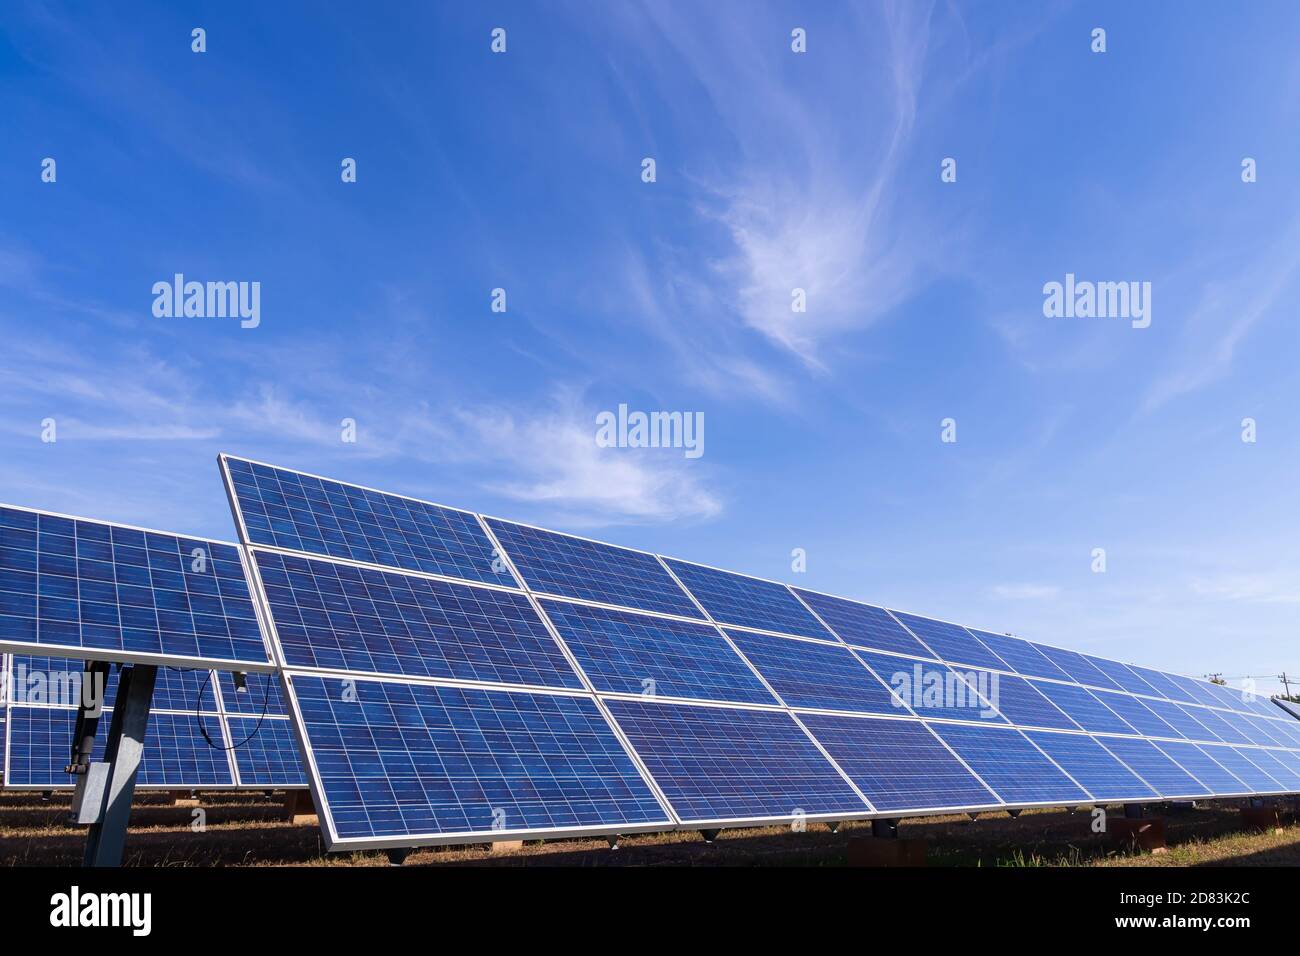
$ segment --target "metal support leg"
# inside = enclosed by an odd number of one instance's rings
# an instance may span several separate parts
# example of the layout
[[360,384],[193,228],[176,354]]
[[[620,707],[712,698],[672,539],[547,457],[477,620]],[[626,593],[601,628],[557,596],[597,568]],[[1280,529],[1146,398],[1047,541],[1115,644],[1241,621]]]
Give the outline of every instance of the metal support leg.
[[[157,670],[155,665],[136,665],[122,670],[105,753],[106,772],[98,817],[91,825],[87,838],[84,865],[94,867],[117,866],[121,863],[137,773],[144,745]],[[93,811],[94,807],[84,807],[82,813]]]
[[390,848],[385,851],[388,858],[390,866],[400,867],[413,850],[409,847],[401,847],[397,848]]
[[877,838],[896,839],[898,836],[899,819],[874,819],[872,822],[872,836]]
[[700,834],[706,843],[711,844],[715,841],[720,831],[719,829],[700,829]]

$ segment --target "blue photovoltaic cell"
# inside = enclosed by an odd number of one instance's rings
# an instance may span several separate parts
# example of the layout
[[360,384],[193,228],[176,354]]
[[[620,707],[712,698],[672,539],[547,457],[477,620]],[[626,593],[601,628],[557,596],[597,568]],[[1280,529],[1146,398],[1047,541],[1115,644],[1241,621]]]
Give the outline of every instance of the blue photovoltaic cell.
[[585,697],[355,680],[355,700],[346,700],[342,680],[297,674],[291,678],[325,798],[323,808],[339,838],[363,838],[666,824],[668,819],[592,700]]
[[279,686],[279,680],[275,675],[248,674],[245,681],[246,689],[242,691],[237,690],[233,674],[221,671],[219,675],[223,707],[227,713],[258,716],[264,713],[269,716],[284,716],[287,712]]
[[1131,693],[1159,697],[1159,692],[1144,680],[1135,672],[1125,664],[1090,655],[1082,655],[1087,662],[1107,676],[1114,684]]
[[1203,784],[1195,779],[1157,748],[1151,741],[1134,738],[1105,737],[1099,739],[1103,745],[1166,798],[1205,796],[1210,793]]
[[1036,648],[1055,664],[1064,671],[1076,682],[1088,686],[1112,689],[1119,689],[1119,685],[1080,654],[1076,652],[1041,644],[1035,644]]
[[861,664],[847,647],[728,630],[728,635],[788,706],[897,715],[905,714],[906,710],[894,695]]
[[1281,750],[1271,752],[1272,757],[1282,762],[1293,771],[1300,773],[1300,751],[1293,749]]
[[1169,675],[1170,679],[1188,694],[1192,698],[1193,702],[1205,705],[1218,706],[1218,696],[1208,689],[1211,685],[1206,682],[1187,677],[1175,675]]
[[1155,689],[1158,694],[1172,700],[1187,702],[1194,702],[1188,694],[1180,688],[1165,673],[1134,665],[1129,665],[1134,672]]
[[1091,692],[1080,686],[1042,681],[1034,681],[1034,686],[1085,730],[1095,733],[1109,733],[1132,734],[1137,732]]
[[980,682],[976,685],[984,696],[1014,725],[1075,730],[1079,727],[1027,680],[1009,675],[986,672],[969,672],[980,677]]
[[1188,739],[1203,742],[1217,742],[1218,738],[1212,734],[1207,728],[1193,717],[1185,708],[1194,705],[1180,705],[1174,702],[1157,699],[1144,699],[1141,703],[1176,730],[1178,734]]
[[1181,739],[1182,735],[1158,716],[1139,699],[1127,694],[1098,690],[1093,693],[1142,736]]
[[933,658],[932,654],[910,634],[883,608],[799,589],[794,590],[822,620],[831,629],[846,643],[925,658]]
[[228,718],[234,757],[238,768],[240,786],[248,787],[302,787],[308,782],[290,720],[266,718],[259,721],[258,717],[244,718]]
[[983,722],[1006,723],[1005,719],[965,680],[954,670],[939,662],[897,657],[859,649],[856,654],[867,663],[879,679],[895,691],[916,714],[927,717]]
[[[216,748],[210,746],[199,731],[194,714],[155,713],[150,715],[145,744],[136,783],[137,787],[172,787],[229,786],[233,784],[229,763],[218,719],[214,716],[203,717],[205,727]],[[12,707],[9,711],[11,738],[9,774],[4,781],[7,786],[52,788],[71,787],[76,781],[63,771],[70,758],[70,750],[77,712],[71,709],[40,707]],[[97,738],[93,759],[102,761],[106,735],[102,732]]]
[[[37,706],[59,706],[78,707],[83,699],[83,687],[85,680],[84,661],[76,658],[54,657],[18,654],[9,657],[10,683],[8,699],[16,703]],[[120,668],[111,664],[102,692],[103,706],[112,707],[115,700]],[[156,687],[163,682],[168,669],[159,667]]]
[[1250,760],[1245,749],[1223,745],[1201,745],[1202,750],[1248,786],[1252,793],[1281,793],[1285,788],[1278,781]]
[[1012,670],[1021,674],[1070,681],[1071,677],[1050,661],[1031,643],[1022,639],[978,630],[971,630],[974,635]]
[[238,507],[251,543],[485,583],[515,586],[516,582],[497,554],[474,514],[234,458],[225,458]]
[[1274,721],[1269,725],[1275,731],[1275,736],[1280,735],[1288,740],[1287,746],[1291,748],[1300,748],[1300,725],[1295,722],[1288,719]]
[[1287,793],[1300,793],[1300,776],[1290,765],[1279,758],[1280,751],[1260,750],[1251,750],[1248,755],[1252,762],[1263,769],[1271,776],[1279,782]]
[[1245,714],[1231,713],[1224,713],[1223,717],[1241,736],[1245,736],[1248,743],[1259,745],[1264,744],[1270,744],[1271,740],[1265,739],[1255,724],[1253,718]]
[[1256,731],[1252,742],[1265,746],[1286,746],[1290,743],[1283,735],[1272,733],[1271,721],[1258,717],[1246,717],[1245,722]]
[[1209,692],[1219,699],[1218,706],[1233,710],[1241,710],[1246,709],[1243,699],[1243,690],[1224,685],[1210,685]]
[[489,518],[488,523],[506,555],[530,588],[534,591],[661,613],[696,618],[703,615],[654,555]]
[[835,639],[784,585],[671,559],[664,559],[674,573],[714,620],[721,623],[829,640]]
[[269,661],[249,595],[244,571],[236,547],[215,542],[130,529],[115,525],[0,507],[0,644],[9,643],[12,649],[74,649],[121,654],[124,660],[147,653],[196,660],[236,661],[266,665]]
[[1236,777],[1214,759],[1206,747],[1187,742],[1177,741],[1160,741],[1155,745],[1176,763],[1195,777],[1216,795],[1242,795],[1251,793],[1253,788]]
[[1003,670],[1010,668],[964,628],[953,624],[895,611],[894,615],[941,659],[947,662]]
[[658,697],[677,697],[775,705],[777,701],[714,626],[541,598],[543,609],[596,689],[602,692],[640,694]]
[[999,800],[922,724],[914,720],[893,720],[803,713],[799,718],[878,810],[914,810],[965,807],[996,806]]
[[581,688],[581,682],[526,597],[522,594],[318,560],[259,551],[254,553],[287,665],[425,677],[438,677],[571,688]]
[[1233,724],[1242,717],[1230,712],[1213,710],[1192,705],[1182,705],[1221,740],[1228,743],[1238,744],[1250,742],[1249,738]]
[[1007,803],[1060,803],[1087,802],[1090,798],[1017,730],[997,727],[951,724],[931,724],[933,728],[982,779]]
[[1159,795],[1090,736],[1037,731],[1027,733],[1033,741],[1098,801],[1122,801],[1155,798]]
[[608,699],[606,704],[679,817],[686,823],[764,818],[791,818],[798,814],[863,813],[869,809],[789,715],[782,712]]

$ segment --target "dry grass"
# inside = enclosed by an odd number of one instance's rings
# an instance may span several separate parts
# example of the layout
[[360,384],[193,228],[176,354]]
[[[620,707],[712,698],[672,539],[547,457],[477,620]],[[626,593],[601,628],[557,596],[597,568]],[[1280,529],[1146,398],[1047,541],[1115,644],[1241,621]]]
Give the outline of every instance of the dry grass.
[[[905,820],[900,836],[927,838],[930,866],[1196,866],[1300,864],[1300,826],[1289,824],[1279,834],[1242,832],[1239,810],[1228,805],[1191,809],[1167,809],[1164,814],[1170,851],[1164,854],[1135,853],[1112,845],[1107,836],[1091,833],[1089,814],[1060,811],[1027,811],[1017,819],[989,812],[972,821],[963,815]],[[210,792],[200,795],[207,826],[202,832],[191,831],[194,807],[173,805],[165,795],[141,795],[135,806],[126,862],[138,866],[384,866],[389,862],[384,853],[326,854],[317,827],[286,823],[280,795]],[[484,847],[427,848],[411,854],[405,865],[474,866],[845,866],[849,837],[871,833],[868,823],[847,823],[836,833],[817,823],[801,834],[775,828],[724,831],[712,846],[692,831],[625,837],[616,851],[603,840],[537,842],[509,852],[490,852]],[[79,864],[85,831],[66,824],[69,797],[57,793],[47,804],[36,794],[0,793],[0,866]]]

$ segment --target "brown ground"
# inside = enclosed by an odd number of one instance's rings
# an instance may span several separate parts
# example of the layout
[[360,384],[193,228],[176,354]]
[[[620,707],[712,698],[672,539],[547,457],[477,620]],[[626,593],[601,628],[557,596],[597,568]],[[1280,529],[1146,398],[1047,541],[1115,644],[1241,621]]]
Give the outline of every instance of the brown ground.
[[[1227,806],[1164,810],[1170,852],[1160,855],[1116,849],[1105,835],[1092,834],[1089,814],[1052,810],[1027,811],[1015,820],[1002,813],[985,813],[972,823],[965,815],[904,820],[900,836],[927,838],[930,866],[1101,866],[1300,865],[1300,826],[1292,822],[1279,833],[1242,832],[1239,809]],[[387,865],[385,853],[326,854],[317,827],[286,823],[280,794],[206,792],[200,796],[207,823],[205,832],[193,832],[194,807],[175,805],[163,794],[138,796],[127,846],[127,864],[141,866]],[[476,866],[571,865],[703,866],[756,865],[844,866],[849,836],[870,834],[870,823],[847,823],[835,834],[823,824],[811,824],[804,834],[780,828],[725,830],[713,845],[706,844],[696,832],[679,832],[626,837],[613,852],[603,839],[530,843],[515,852],[489,853],[485,847],[426,848],[410,855],[405,865]],[[0,792],[0,866],[79,864],[85,831],[66,824],[69,796],[57,793],[46,803],[36,793]]]

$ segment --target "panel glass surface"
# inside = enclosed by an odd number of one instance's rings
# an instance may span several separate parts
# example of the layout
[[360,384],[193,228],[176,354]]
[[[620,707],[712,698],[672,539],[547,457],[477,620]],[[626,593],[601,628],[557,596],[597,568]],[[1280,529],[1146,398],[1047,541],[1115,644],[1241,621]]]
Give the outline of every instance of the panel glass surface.
[[794,590],[812,609],[844,642],[859,646],[905,654],[923,658],[933,658],[932,654],[910,634],[883,608],[799,589]]
[[786,586],[730,572],[718,570],[673,559],[665,559],[673,572],[714,620],[720,623],[835,641],[834,635],[827,631]]
[[900,701],[858,661],[847,647],[729,630],[728,635],[788,706],[885,714],[901,714],[906,712]]
[[1205,796],[1210,794],[1207,787],[1195,779],[1148,740],[1132,738],[1104,737],[1099,741],[1165,798]]
[[1034,731],[1027,736],[1095,798],[1100,801],[1124,801],[1156,798],[1157,793],[1090,736],[1084,735]]
[[894,615],[941,659],[949,663],[1003,670],[1009,670],[1008,666],[966,629],[954,624],[895,611]]
[[1008,804],[1089,802],[1090,797],[1017,730],[999,727],[934,723],[932,727],[985,782]]

